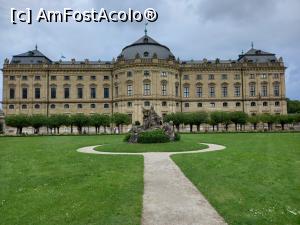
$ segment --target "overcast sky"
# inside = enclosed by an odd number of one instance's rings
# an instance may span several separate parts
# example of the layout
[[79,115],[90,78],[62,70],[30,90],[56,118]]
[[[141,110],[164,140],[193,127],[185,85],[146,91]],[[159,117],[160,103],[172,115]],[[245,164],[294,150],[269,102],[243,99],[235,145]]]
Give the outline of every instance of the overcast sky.
[[[15,8],[21,10],[32,8],[34,16],[41,7],[47,10],[63,10],[63,8],[70,8],[83,11],[93,8],[97,10],[104,8],[108,10],[127,10],[131,8],[137,10],[143,10],[149,7],[154,8],[158,13],[159,17],[157,21],[148,25],[148,34],[157,41],[169,47],[175,56],[183,60],[208,58],[235,59],[242,50],[247,51],[251,46],[251,41],[255,42],[253,47],[269,52],[276,53],[277,57],[282,56],[287,67],[286,76],[287,97],[294,99],[300,99],[300,9],[300,0],[253,0],[249,1],[235,0],[167,0],[144,1],[140,0],[75,0],[71,1],[43,0],[0,0],[0,60],[2,65],[5,58],[11,59],[12,55],[23,53],[34,48],[36,42],[39,50],[52,60],[59,60],[62,54],[69,60],[73,58],[80,60],[87,58],[91,60],[109,60],[118,56],[122,48],[138,39],[143,35],[144,23],[130,22],[109,23],[105,22],[99,23],[38,23],[34,21],[32,25],[24,24],[13,25],[10,21],[10,9]],[[0,98],[2,100],[2,72],[0,86],[1,89]]]

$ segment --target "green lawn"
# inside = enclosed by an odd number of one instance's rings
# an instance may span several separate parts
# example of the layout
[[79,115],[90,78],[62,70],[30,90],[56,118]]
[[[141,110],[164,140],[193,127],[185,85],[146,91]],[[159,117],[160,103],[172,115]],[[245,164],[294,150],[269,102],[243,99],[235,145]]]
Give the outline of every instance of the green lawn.
[[201,142],[214,143],[224,145],[228,148],[222,151],[201,154],[175,155],[171,158],[176,162],[186,175],[199,189],[208,199],[210,202],[225,219],[227,223],[239,225],[243,224],[278,225],[300,224],[300,133],[282,134],[209,134],[197,136],[195,135],[188,135],[183,137],[191,140],[200,137]]
[[99,150],[120,152],[131,151],[131,152],[158,151],[162,150],[169,151],[193,150],[206,147],[198,144],[202,142],[226,145],[226,149],[222,151],[197,154],[173,155],[172,159],[176,162],[187,176],[201,191],[229,224],[254,224],[279,225],[300,224],[300,133],[269,134],[263,133],[243,134],[204,134],[182,135],[182,141],[174,143],[130,145],[122,142],[123,136],[84,136],[0,137],[0,225],[18,225],[81,224],[140,224],[142,208],[143,180],[143,158],[139,156],[98,155],[78,153],[76,149],[84,146],[104,144]]
[[0,225],[39,225],[56,224],[88,225],[97,224],[140,224],[141,217],[143,186],[143,156],[118,156],[92,155],[75,152],[77,148],[90,145],[94,145],[105,142],[110,143],[119,138],[115,136],[67,136],[63,137],[5,137],[0,138]]
[[99,151],[112,152],[130,152],[134,153],[141,152],[172,152],[187,151],[203,149],[207,147],[206,145],[200,144],[199,145],[200,140],[198,135],[198,139],[197,137],[193,138],[193,140],[185,139],[179,141],[173,142],[164,143],[146,144],[127,144],[129,143],[123,141],[122,138],[117,139],[112,143],[103,143],[103,146],[96,147],[95,149]]

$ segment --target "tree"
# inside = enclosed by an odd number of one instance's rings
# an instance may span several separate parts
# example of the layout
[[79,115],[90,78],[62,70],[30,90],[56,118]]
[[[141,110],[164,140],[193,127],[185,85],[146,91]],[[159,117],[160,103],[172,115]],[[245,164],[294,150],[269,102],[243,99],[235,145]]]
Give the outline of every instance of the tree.
[[220,112],[220,115],[221,121],[220,121],[223,125],[224,123],[225,130],[228,131],[228,128],[231,123],[232,123],[231,119],[230,114],[229,112]]
[[276,116],[269,114],[262,114],[260,117],[261,122],[269,124],[268,125],[268,130],[272,130],[272,126],[276,121]]
[[52,134],[52,129],[54,129],[54,133],[56,133],[56,131],[59,135],[60,131],[60,127],[63,126],[69,126],[70,124],[70,117],[68,115],[64,114],[54,114],[49,117],[48,118],[48,123],[47,121],[48,129],[49,127]]
[[192,129],[194,124],[195,124],[195,114],[193,113],[184,113],[183,116],[183,122],[185,125],[189,125],[190,129],[190,133],[191,132],[194,130]]
[[47,125],[47,117],[45,115],[37,114],[35,115],[33,115],[29,117],[29,121],[30,127],[31,125],[34,129],[34,133],[36,134],[40,134],[39,133],[40,128]]
[[287,110],[289,114],[296,113],[300,113],[300,101],[298,100],[293,100],[287,99]]
[[253,125],[254,130],[258,129],[257,128],[257,125],[260,121],[260,117],[257,115],[253,115],[249,117],[248,117],[247,121]]
[[121,133],[123,129],[122,130],[123,126],[123,125],[127,125],[131,123],[130,118],[127,114],[121,113],[114,113],[112,119],[115,124],[118,128],[118,129],[120,132]]
[[184,113],[178,112],[174,113],[168,114],[164,117],[164,122],[168,122],[172,121],[174,126],[175,126],[178,132],[179,132],[180,126],[180,125],[184,123]]
[[235,128],[236,132],[239,124],[240,126],[240,130],[243,124],[244,126],[247,122],[248,115],[245,112],[237,111],[235,112],[230,113],[230,115],[231,121],[235,124]]
[[277,115],[276,118],[276,122],[280,124],[281,125],[281,129],[284,130],[285,128],[285,124],[288,124],[290,120],[289,121],[289,117],[292,117],[288,115]]
[[15,115],[7,116],[5,117],[5,121],[6,125],[17,128],[16,134],[22,134],[22,130],[24,127],[28,127],[30,125],[28,116],[26,115],[21,114],[19,115]]
[[93,114],[90,118],[91,125],[95,127],[96,134],[98,134],[100,131],[100,127],[103,126],[105,131],[107,129],[105,129],[108,125],[109,127],[110,121],[110,117],[108,115],[100,114]]
[[201,112],[197,112],[193,113],[194,123],[197,127],[197,130],[199,133],[200,129],[201,124],[206,123],[208,120],[208,114],[206,112],[200,111]]
[[213,111],[210,115],[210,119],[209,123],[213,126],[213,130],[214,130],[214,126],[217,126],[217,131],[219,131],[219,124],[223,122],[222,113],[223,112],[216,111],[214,113]]
[[72,115],[72,124],[73,124],[77,127],[79,135],[80,134],[82,134],[82,129],[84,126],[88,126],[89,124],[89,117],[83,114],[76,114]]

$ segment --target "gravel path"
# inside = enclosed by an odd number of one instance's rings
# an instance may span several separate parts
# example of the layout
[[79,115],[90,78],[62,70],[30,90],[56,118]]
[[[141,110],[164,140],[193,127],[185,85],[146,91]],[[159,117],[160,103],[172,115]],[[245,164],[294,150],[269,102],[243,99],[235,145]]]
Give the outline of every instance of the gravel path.
[[188,180],[175,163],[171,160],[170,155],[176,154],[197,153],[201,153],[205,152],[222,150],[226,148],[220,145],[201,143],[208,145],[208,148],[202,150],[181,152],[168,152],[146,153],[122,153],[102,152],[93,150],[96,146],[83,147],[77,150],[78,152],[96,154],[103,154],[140,155],[144,155],[144,185],[143,206],[142,225],[221,225],[226,224],[223,219],[215,210],[193,184]]

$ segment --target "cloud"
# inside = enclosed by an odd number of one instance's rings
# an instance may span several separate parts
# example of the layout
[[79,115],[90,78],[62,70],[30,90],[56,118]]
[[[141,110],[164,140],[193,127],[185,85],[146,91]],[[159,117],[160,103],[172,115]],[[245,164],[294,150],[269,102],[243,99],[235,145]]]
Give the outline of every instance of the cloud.
[[[14,25],[10,23],[10,8],[23,9],[27,7],[32,8],[35,12],[42,7],[48,10],[61,10],[65,7],[81,10],[106,8],[110,10],[125,10],[129,8],[141,10],[151,7],[158,11],[159,17],[157,22],[149,24],[148,31],[149,35],[172,50],[173,54],[181,59],[196,59],[209,58],[236,59],[238,54],[249,49],[252,40],[256,48],[275,53],[283,57],[287,67],[286,74],[287,97],[300,99],[300,93],[298,89],[300,81],[300,58],[299,54],[300,46],[300,16],[297,10],[300,8],[300,1],[296,0],[253,0],[249,1],[231,0],[160,0],[154,1],[130,0],[113,0],[109,1],[99,0],[54,1],[42,0],[38,1],[30,0],[25,1],[13,0],[8,1],[0,0],[0,47],[1,53],[0,58],[1,64],[6,57],[10,58],[14,55],[22,53],[34,48],[36,43],[44,54],[53,60],[58,60],[62,54],[68,59],[74,58],[81,60],[88,58],[92,60],[109,60],[118,56],[123,47],[133,42],[143,35],[144,23],[55,23],[49,24],[36,22],[31,25],[21,24]],[[0,90],[0,100],[2,95],[2,90]]]

